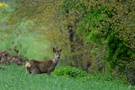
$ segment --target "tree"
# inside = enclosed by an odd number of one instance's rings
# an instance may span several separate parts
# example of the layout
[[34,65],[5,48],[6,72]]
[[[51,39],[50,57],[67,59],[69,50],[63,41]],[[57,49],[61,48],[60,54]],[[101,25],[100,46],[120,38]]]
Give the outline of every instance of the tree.
[[[120,67],[118,68],[122,71],[124,71],[127,64],[135,60],[134,53],[135,49],[134,48],[135,44],[133,43],[135,39],[134,38],[134,34],[135,30],[133,30],[134,26],[134,12],[135,8],[132,6],[134,6],[133,1],[118,1],[120,0],[114,1],[115,0],[111,1],[101,0],[99,1],[94,1],[96,2],[91,1],[85,1],[81,4],[84,4],[87,8],[86,13],[84,13],[82,21],[79,24],[78,32],[81,32],[82,36],[87,39],[86,41],[87,43],[91,43],[91,42],[95,43],[96,47],[100,48],[99,50],[104,49],[99,47],[101,47],[102,46],[106,48],[104,48],[105,52],[106,53],[101,55],[105,57],[104,59],[108,61],[111,68],[113,68]],[[87,2],[87,4],[85,3]]]

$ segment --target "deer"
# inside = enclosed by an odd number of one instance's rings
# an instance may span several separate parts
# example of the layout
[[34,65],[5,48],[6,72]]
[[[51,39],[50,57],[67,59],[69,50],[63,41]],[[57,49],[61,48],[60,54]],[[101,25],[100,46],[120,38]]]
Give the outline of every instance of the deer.
[[62,49],[54,48],[53,49],[54,55],[54,59],[52,60],[41,60],[43,61],[35,60],[30,60],[25,63],[26,70],[26,74],[43,74],[44,73],[50,76],[51,72],[53,72],[54,71],[56,66],[57,66],[57,64],[59,61]]

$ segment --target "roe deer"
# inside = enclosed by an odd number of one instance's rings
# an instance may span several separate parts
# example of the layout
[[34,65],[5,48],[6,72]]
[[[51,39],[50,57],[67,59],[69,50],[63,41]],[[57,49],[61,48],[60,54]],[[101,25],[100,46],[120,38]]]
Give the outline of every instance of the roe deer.
[[27,61],[25,65],[26,69],[26,73],[33,74],[38,74],[47,73],[49,76],[53,70],[54,71],[55,68],[60,58],[60,56],[62,49],[59,49],[59,50],[55,48],[53,48],[53,51],[55,55],[54,54],[54,59],[52,60],[45,60],[41,61],[33,60]]

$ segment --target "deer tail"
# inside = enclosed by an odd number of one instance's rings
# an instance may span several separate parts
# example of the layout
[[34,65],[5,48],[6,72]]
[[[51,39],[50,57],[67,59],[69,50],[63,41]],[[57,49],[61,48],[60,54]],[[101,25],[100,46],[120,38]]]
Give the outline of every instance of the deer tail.
[[31,66],[30,62],[26,62],[25,65],[25,67],[30,68],[28,67],[32,67]]

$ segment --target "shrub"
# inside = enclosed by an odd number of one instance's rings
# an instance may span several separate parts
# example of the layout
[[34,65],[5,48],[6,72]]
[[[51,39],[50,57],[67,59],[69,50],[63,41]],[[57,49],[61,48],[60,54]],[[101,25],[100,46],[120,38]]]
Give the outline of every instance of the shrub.
[[80,69],[78,69],[74,67],[67,66],[65,67],[60,67],[56,69],[53,73],[53,75],[62,76],[66,76],[70,77],[79,78],[84,77],[89,75],[84,71]]

